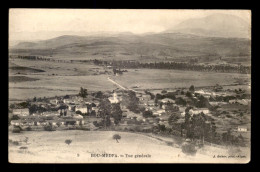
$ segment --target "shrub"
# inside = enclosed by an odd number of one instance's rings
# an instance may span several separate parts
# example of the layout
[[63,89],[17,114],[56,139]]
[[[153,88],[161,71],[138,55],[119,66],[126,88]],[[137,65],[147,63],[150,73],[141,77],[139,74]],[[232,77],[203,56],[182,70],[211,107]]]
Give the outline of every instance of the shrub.
[[26,129],[26,131],[31,131],[32,129],[29,125]]
[[22,129],[19,127],[14,127],[12,131],[14,133],[20,133]]
[[17,146],[19,145],[19,142],[17,141],[9,140],[9,143],[14,145]]
[[195,149],[195,145],[191,143],[184,143],[182,146],[182,152],[188,155],[192,155],[192,156],[196,155],[197,150]]
[[161,92],[162,94],[166,94],[168,92],[166,90],[162,90]]
[[47,131],[55,131],[55,128],[54,127],[50,125],[46,125],[45,127],[44,125],[44,130]]
[[153,113],[152,111],[148,110],[149,111],[144,111],[143,113],[143,117],[148,118],[148,117],[152,117]]
[[11,120],[19,120],[20,119],[18,115],[13,115],[11,118]]
[[66,139],[65,142],[66,144],[70,145],[72,142],[72,140],[70,139]]

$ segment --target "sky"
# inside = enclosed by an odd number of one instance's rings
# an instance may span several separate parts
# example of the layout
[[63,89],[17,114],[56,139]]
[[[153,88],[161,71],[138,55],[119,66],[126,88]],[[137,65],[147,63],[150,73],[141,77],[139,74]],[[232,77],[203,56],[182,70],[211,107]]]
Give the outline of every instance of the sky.
[[211,14],[218,13],[231,14],[240,17],[248,22],[251,17],[249,11],[243,10],[132,10],[90,9],[10,9],[9,14],[9,38],[12,40],[28,40],[47,39],[64,34],[73,33],[71,34],[79,33],[79,35],[83,33],[104,32],[131,32],[136,34],[140,34],[148,32],[160,32],[174,26],[187,19],[204,17]]

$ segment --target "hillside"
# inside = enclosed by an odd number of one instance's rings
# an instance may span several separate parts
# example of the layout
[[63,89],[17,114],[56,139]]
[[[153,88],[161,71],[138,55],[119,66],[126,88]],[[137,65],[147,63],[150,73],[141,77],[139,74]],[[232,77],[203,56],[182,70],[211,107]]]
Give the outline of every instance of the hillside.
[[10,54],[28,55],[67,56],[90,58],[103,58],[118,59],[116,58],[125,59],[136,59],[140,60],[145,59],[154,59],[152,60],[161,59],[166,57],[169,59],[188,57],[198,57],[211,55],[216,56],[250,56],[250,40],[242,38],[230,38],[210,37],[196,36],[191,34],[173,33],[163,33],[140,35],[136,35],[127,33],[103,37],[87,36],[80,36],[66,35],[55,38],[42,41],[32,42],[22,42],[10,48]]

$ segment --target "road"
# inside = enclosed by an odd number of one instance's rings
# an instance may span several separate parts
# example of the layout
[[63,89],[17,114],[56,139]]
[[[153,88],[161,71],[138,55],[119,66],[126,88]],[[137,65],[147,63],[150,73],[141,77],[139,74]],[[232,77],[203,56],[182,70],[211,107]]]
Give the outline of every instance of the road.
[[124,90],[130,90],[136,92],[138,92],[132,89],[129,89],[125,87],[124,87],[118,83],[108,77],[107,79],[111,82]]

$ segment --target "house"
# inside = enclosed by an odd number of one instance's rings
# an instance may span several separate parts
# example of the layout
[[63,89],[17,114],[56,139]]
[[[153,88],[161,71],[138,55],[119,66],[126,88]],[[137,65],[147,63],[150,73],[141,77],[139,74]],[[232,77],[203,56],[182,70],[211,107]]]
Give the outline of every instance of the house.
[[68,110],[71,111],[75,111],[75,109],[76,105],[71,103],[72,104],[68,104]]
[[60,110],[57,111],[59,112],[54,111],[44,112],[43,111],[42,116],[59,116],[60,114]]
[[11,125],[16,126],[18,126],[23,125],[21,121],[22,120],[12,120],[11,123]]
[[160,116],[164,114],[165,114],[165,110],[163,109],[159,110],[158,110],[152,114],[155,116]]
[[75,107],[75,110],[76,112],[79,111],[82,113],[88,113],[88,107],[85,105],[79,105]]
[[63,103],[68,104],[72,101],[69,99],[63,99]]
[[209,113],[209,109],[205,108],[200,108],[196,109],[190,109],[189,113],[192,115],[194,114],[198,114],[202,112],[205,114],[208,114]]
[[55,120],[46,120],[46,123],[52,125],[57,125],[57,121]]
[[247,99],[243,99],[241,100],[237,100],[238,103],[244,105],[249,105],[251,102],[251,100]]
[[73,117],[73,118],[78,119],[83,119],[83,116],[78,114],[74,114]]
[[26,120],[26,125],[30,126],[34,126],[35,124],[34,120],[28,119],[30,120]]
[[201,89],[202,90],[195,91],[195,93],[200,94],[204,96],[209,96],[214,95],[214,92],[210,93],[212,92],[208,92]]
[[237,129],[238,132],[247,132],[247,127],[245,126],[238,126]]
[[173,104],[176,102],[174,100],[167,98],[162,99],[160,102],[162,102],[164,104],[170,103]]
[[95,111],[97,113],[99,109],[98,107],[92,107],[92,111]]
[[29,114],[29,109],[28,108],[25,108],[21,109],[13,109],[13,115],[24,116],[28,116]]
[[161,100],[160,103],[161,105],[162,103],[162,109],[165,109],[168,104],[175,104],[175,101],[171,99],[167,98],[165,98]]

